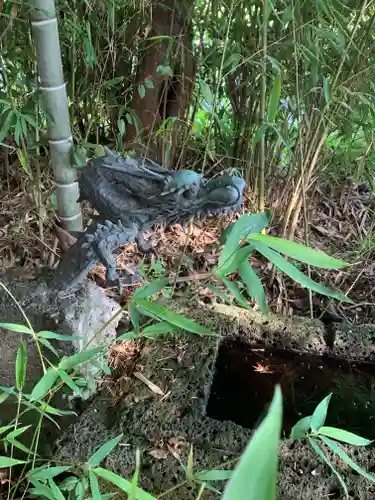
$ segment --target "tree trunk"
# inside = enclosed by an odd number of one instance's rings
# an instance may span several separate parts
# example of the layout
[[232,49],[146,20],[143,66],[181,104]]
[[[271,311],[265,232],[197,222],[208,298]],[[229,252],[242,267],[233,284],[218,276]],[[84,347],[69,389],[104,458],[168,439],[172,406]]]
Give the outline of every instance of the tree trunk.
[[154,160],[167,165],[173,165],[179,152],[179,139],[183,136],[186,112],[194,83],[195,73],[195,63],[192,48],[192,19],[194,4],[194,0],[165,0],[151,9],[149,24],[149,30],[140,46],[141,53],[131,107],[138,122],[137,127],[133,124],[128,126],[126,136],[126,149],[134,149]]
[[35,41],[41,92],[45,111],[47,116],[48,136],[50,147],[52,164],[56,186],[57,212],[63,226],[67,231],[82,231],[82,218],[80,205],[77,201],[79,197],[79,191],[76,171],[72,164],[72,150],[73,146],[66,89],[63,74],[58,30],[54,0],[31,0],[32,9],[30,13],[33,37]]

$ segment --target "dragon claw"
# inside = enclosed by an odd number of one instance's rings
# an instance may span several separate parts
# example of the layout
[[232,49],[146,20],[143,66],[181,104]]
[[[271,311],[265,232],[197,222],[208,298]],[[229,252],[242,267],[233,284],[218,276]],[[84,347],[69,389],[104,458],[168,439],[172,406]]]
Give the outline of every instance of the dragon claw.
[[85,235],[85,242],[81,245],[85,248],[88,248],[87,256],[89,260],[95,261],[99,260],[106,268],[106,280],[110,283],[116,283],[121,293],[122,287],[116,268],[116,260],[112,252],[125,243],[129,243],[135,240],[138,231],[136,226],[126,227],[122,224],[116,224],[107,220],[102,223],[98,223],[95,229],[92,233]]

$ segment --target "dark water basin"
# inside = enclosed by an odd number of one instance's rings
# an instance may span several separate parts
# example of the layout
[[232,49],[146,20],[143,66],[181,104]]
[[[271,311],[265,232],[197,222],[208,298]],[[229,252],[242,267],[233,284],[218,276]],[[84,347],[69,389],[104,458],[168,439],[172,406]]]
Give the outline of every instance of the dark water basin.
[[230,420],[246,428],[254,428],[264,415],[273,396],[275,385],[280,384],[282,389],[284,414],[283,430],[288,435],[291,428],[301,417],[311,415],[318,403],[331,392],[333,393],[328,411],[326,425],[337,426],[375,440],[375,363],[353,363],[340,359],[304,354],[294,351],[275,348],[270,349],[260,345],[251,345],[241,340],[229,338],[223,340],[219,349],[209,398],[206,409],[206,416],[219,420]]

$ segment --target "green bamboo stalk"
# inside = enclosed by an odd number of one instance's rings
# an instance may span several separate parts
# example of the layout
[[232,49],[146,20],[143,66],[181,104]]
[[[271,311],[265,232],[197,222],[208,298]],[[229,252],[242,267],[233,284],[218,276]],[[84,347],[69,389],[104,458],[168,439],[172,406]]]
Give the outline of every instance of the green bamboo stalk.
[[57,213],[64,228],[69,231],[82,231],[82,217],[80,205],[77,201],[79,197],[79,189],[77,179],[77,172],[73,164],[73,144],[69,114],[68,101],[62,66],[58,28],[54,0],[31,0],[31,8],[30,15],[33,38],[35,42],[41,93],[44,109],[47,115],[47,130],[51,153],[51,160],[56,188],[57,208]]
[[[268,6],[268,0],[263,0],[263,30],[262,35],[263,41],[262,62],[261,66],[262,70],[261,83],[260,108],[260,118],[262,125],[265,123],[266,115],[266,101],[267,79],[267,60],[268,38],[268,19],[269,15]],[[263,213],[265,206],[265,164],[266,150],[265,131],[264,129],[260,140],[259,159],[258,189],[259,193],[258,210]]]

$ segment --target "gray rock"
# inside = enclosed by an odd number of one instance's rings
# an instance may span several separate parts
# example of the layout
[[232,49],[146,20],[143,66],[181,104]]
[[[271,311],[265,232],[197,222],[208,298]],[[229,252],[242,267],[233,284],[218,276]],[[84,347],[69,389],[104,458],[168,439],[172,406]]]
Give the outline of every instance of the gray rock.
[[[108,345],[116,336],[116,328],[122,314],[120,306],[113,300],[107,297],[94,282],[87,281],[70,297],[53,299],[45,283],[42,279],[26,282],[13,280],[9,281],[3,278],[2,282],[8,290],[0,289],[0,322],[13,323],[27,326],[27,319],[35,332],[47,330],[62,334],[81,337],[81,341],[63,342],[51,341],[60,357],[82,351],[86,346],[93,347]],[[18,333],[7,329],[0,328],[0,341],[2,347],[0,351],[0,385],[11,386],[15,384],[15,364],[16,356],[21,340],[26,342],[28,353],[27,376],[27,386],[24,390],[29,390],[43,374],[41,359],[41,354],[48,357],[51,362],[57,362],[56,357],[41,345],[37,346],[32,335]],[[106,358],[105,353],[101,360],[97,360],[97,366],[87,363],[81,367],[81,374],[92,381],[98,376],[100,369]]]

